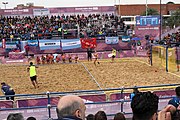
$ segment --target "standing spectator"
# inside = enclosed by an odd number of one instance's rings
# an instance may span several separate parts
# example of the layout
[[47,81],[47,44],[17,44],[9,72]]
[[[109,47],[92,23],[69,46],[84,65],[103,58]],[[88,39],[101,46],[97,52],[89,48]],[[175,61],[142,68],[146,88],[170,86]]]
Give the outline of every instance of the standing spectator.
[[132,99],[135,95],[135,94],[139,93],[138,87],[137,89],[136,87],[132,89],[134,90],[133,91],[130,95],[130,99],[132,100]]
[[123,113],[120,112],[118,113],[114,116],[114,120],[126,120],[126,119]]
[[36,86],[39,87],[37,80],[36,69],[37,68],[39,68],[37,66],[33,65],[33,62],[30,62],[30,65],[27,69],[30,74],[30,78],[33,85],[36,90]]
[[95,120],[107,120],[107,117],[105,112],[103,111],[98,111],[95,115]]
[[159,100],[158,96],[150,92],[140,92],[136,94],[132,99],[131,106],[133,113],[133,120],[156,120],[156,116],[158,108],[158,104]]
[[85,111],[86,109],[84,101],[79,97],[78,96],[70,95],[66,95],[68,96],[63,96],[59,101],[57,106],[57,110],[56,110],[57,112],[58,120],[85,120]]
[[[4,82],[2,82],[1,85],[1,89],[5,96],[6,95],[15,95],[15,91],[7,84]],[[10,97],[6,97],[6,100],[13,100],[14,102],[14,96]]]
[[30,46],[26,45],[24,46],[26,54],[27,58],[29,56],[28,52],[29,54],[29,47]]
[[88,61],[92,61],[92,49],[91,48],[87,48]]
[[7,118],[7,120],[24,120],[24,118],[22,114],[20,113],[10,113]]

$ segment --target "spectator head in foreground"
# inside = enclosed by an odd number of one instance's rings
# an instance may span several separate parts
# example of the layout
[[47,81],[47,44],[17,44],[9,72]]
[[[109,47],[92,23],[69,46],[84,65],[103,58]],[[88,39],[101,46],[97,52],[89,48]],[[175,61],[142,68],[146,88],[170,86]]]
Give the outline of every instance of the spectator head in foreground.
[[98,111],[95,115],[95,120],[107,120],[107,117],[105,112],[103,111]]
[[95,119],[93,114],[89,114],[88,116],[87,114],[86,120],[94,120]]
[[85,111],[86,109],[84,101],[79,97],[74,95],[66,95],[68,96],[63,96],[59,101],[57,107],[57,113],[58,119],[63,119],[61,120],[65,119],[80,120],[85,120]]
[[116,113],[115,117],[114,115],[114,120],[126,120],[124,114],[120,112],[118,113]]
[[36,120],[36,118],[34,117],[28,117],[27,120]]
[[150,92],[140,92],[136,94],[132,99],[131,106],[133,113],[133,120],[156,120],[156,116],[158,108],[159,97],[157,95]]
[[176,97],[175,97],[170,100],[169,101],[167,107],[170,106],[169,111],[170,113],[171,111],[172,118],[176,118],[180,116],[180,86],[179,86],[178,87],[177,86],[175,90],[176,94]]
[[24,120],[24,118],[22,114],[20,113],[10,113],[7,118],[7,120]]

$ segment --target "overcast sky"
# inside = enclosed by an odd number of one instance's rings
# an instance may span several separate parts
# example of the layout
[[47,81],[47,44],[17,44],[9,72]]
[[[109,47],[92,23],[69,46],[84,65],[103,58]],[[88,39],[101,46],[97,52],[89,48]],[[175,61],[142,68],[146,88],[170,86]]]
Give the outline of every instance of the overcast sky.
[[[5,5],[1,3],[5,2],[9,2],[8,3],[6,6],[7,9],[15,7],[18,4],[23,4],[30,3],[34,3],[35,6],[39,6],[52,7],[73,7],[77,6],[75,7],[81,6],[79,7],[84,6],[111,6],[115,4],[145,4],[146,2],[146,0],[0,0],[0,8],[3,9],[5,8]],[[147,0],[147,4],[159,4],[160,2],[160,0]],[[161,0],[164,4],[168,2],[168,1],[172,1],[172,2],[180,4],[180,0]]]

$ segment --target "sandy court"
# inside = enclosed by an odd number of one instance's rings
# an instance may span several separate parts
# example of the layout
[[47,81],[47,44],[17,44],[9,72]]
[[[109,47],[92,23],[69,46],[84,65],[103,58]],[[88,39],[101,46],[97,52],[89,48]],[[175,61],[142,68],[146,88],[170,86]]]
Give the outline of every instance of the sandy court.
[[[111,63],[111,60],[100,60],[100,64],[96,66],[92,63],[94,62],[81,61],[77,64],[73,63],[74,64],[65,64],[59,63],[61,64],[45,65],[40,65],[37,69],[38,81],[40,84],[40,88],[34,89],[29,78],[29,74],[26,69],[28,65],[0,65],[0,72],[1,70],[0,78],[0,82],[5,82],[12,86],[15,90],[17,94],[23,94],[40,93],[48,91],[53,92],[73,91],[78,90],[89,90],[111,88],[118,88],[123,86],[126,87],[141,86],[152,85],[167,84],[180,83],[180,76],[178,78],[179,72],[175,73],[177,75],[170,74],[165,72],[164,68],[160,68],[156,66],[148,66],[146,62],[148,60],[143,58],[138,58],[134,59],[116,59],[115,63]],[[87,70],[94,76],[94,80],[87,71]],[[82,62],[84,65],[83,67]],[[86,71],[85,66],[87,69]]]

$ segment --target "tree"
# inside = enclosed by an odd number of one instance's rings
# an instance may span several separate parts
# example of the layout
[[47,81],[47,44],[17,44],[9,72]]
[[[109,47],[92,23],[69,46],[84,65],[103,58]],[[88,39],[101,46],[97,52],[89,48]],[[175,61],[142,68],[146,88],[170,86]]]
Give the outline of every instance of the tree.
[[[147,8],[147,15],[159,15],[158,11],[156,9],[152,8]],[[145,16],[146,15],[146,11],[145,10],[142,14],[142,16]]]
[[173,13],[172,14],[167,20],[167,25],[172,28],[175,26],[175,27],[180,25],[180,21],[179,23],[180,19],[180,9],[178,9]]

